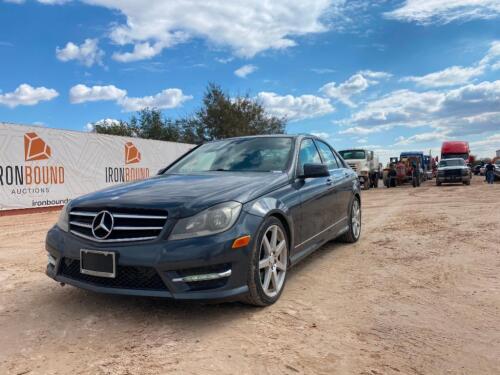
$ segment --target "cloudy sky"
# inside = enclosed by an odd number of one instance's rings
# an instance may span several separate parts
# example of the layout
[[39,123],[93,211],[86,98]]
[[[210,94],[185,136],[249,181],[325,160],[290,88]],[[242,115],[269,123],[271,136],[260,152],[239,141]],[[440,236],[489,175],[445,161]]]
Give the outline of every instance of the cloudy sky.
[[162,108],[167,116],[175,117],[189,114],[198,107],[207,82],[220,83],[231,95],[246,94],[258,98],[271,113],[289,118],[288,133],[306,132],[320,134],[339,149],[356,146],[374,148],[386,157],[404,150],[437,150],[444,139],[469,140],[474,154],[489,156],[500,147],[500,0],[240,0],[178,1],[148,0],[0,0],[0,121],[35,124],[67,129],[84,130],[87,124],[104,118],[127,119],[134,112],[146,106]]

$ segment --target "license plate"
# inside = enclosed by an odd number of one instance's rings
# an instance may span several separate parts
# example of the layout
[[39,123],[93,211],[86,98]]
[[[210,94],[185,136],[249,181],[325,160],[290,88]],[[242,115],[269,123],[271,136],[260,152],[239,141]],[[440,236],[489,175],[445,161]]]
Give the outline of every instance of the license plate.
[[101,277],[114,278],[116,277],[116,261],[114,252],[104,251],[97,251],[84,249],[80,249],[80,272],[84,274]]

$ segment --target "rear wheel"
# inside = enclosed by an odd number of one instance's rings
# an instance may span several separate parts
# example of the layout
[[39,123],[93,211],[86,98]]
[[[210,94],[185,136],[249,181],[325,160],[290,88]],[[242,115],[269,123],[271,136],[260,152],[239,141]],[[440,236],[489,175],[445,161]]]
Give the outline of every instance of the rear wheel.
[[248,280],[249,292],[244,302],[257,306],[267,306],[272,304],[278,300],[283,290],[286,279],[288,260],[288,242],[285,230],[280,220],[274,217],[269,217],[262,225],[252,251],[252,255],[249,270]]
[[342,235],[339,239],[344,242],[351,243],[357,242],[360,236],[361,232],[361,207],[360,202],[358,198],[354,198],[354,199],[350,207],[350,212],[348,216],[348,225],[349,227],[347,232]]

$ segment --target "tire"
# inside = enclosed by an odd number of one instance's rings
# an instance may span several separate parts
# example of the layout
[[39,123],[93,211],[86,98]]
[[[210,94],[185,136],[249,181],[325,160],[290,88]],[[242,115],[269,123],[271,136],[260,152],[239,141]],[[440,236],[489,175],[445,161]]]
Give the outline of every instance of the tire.
[[[249,291],[243,301],[248,304],[261,307],[270,305],[276,302],[280,297],[285,285],[287,273],[289,244],[286,230],[280,220],[271,216],[264,221],[260,228],[252,250],[247,279],[248,283]],[[276,240],[273,239],[276,234]]]
[[472,183],[470,182],[472,181],[468,180],[463,182],[465,186],[466,185],[470,185]]
[[442,183],[440,181],[436,181],[436,186],[441,186]]
[[[354,243],[358,241],[360,237],[361,233],[361,220],[362,216],[361,211],[361,206],[360,202],[358,198],[354,198],[349,206],[348,221],[349,226],[348,231],[338,238],[339,240],[346,243]],[[358,226],[356,231],[354,224],[355,220],[353,220],[354,214],[355,209],[356,211],[356,204],[359,209],[359,213],[357,221]]]

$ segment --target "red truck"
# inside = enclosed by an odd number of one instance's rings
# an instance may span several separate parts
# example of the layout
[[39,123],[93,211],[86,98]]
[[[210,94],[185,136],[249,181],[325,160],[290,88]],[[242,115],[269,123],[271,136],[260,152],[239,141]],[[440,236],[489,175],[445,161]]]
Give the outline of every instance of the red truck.
[[461,158],[465,160],[466,164],[469,164],[473,162],[470,158],[471,158],[469,144],[468,142],[460,141],[446,141],[442,143],[441,154],[441,159],[456,158]]

